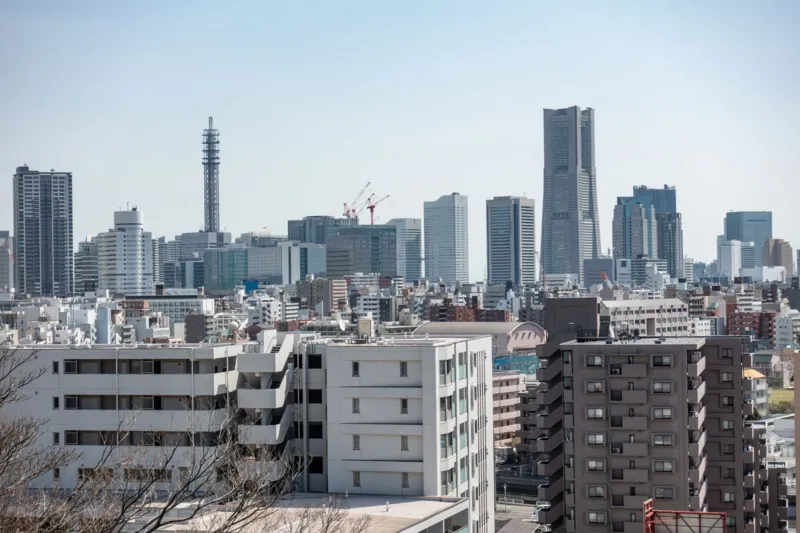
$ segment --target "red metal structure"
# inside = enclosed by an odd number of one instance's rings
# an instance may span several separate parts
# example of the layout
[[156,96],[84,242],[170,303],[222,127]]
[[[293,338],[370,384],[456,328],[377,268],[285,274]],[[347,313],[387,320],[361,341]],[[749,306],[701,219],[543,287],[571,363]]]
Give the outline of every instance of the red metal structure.
[[726,513],[720,512],[678,511],[654,509],[653,500],[649,499],[644,502],[643,507],[645,528],[644,533],[728,533],[727,526]]
[[370,224],[374,224],[374,213],[376,206],[388,198],[391,195],[386,195],[375,201],[371,196],[368,202],[367,208],[370,212]]

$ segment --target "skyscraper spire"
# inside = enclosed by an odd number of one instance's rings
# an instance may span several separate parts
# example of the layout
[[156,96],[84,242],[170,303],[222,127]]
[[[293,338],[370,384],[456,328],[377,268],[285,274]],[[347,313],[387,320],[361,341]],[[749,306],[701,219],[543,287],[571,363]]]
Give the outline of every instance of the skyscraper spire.
[[203,155],[204,177],[204,232],[220,232],[219,200],[219,167],[220,163],[219,146],[219,134],[218,130],[213,128],[213,117],[209,117],[209,127],[203,131]]

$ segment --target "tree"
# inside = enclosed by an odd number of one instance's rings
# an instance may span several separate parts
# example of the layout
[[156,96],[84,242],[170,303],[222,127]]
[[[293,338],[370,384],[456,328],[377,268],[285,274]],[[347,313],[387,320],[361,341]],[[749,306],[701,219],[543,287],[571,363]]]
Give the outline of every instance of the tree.
[[18,533],[65,533],[75,531],[91,533],[154,533],[168,526],[191,525],[191,529],[219,533],[235,533],[241,531],[274,531],[278,525],[290,532],[327,532],[362,533],[369,523],[369,517],[351,516],[338,499],[323,507],[299,507],[291,502],[291,492],[301,468],[299,460],[277,448],[251,447],[238,443],[238,423],[244,414],[233,406],[228,406],[224,422],[215,429],[215,442],[196,442],[195,433],[148,433],[149,446],[130,446],[134,416],[102,433],[103,445],[101,457],[81,470],[77,486],[66,491],[55,485],[51,490],[32,490],[29,483],[77,461],[87,461],[81,453],[59,446],[36,446],[37,437],[49,432],[48,420],[22,416],[3,417],[3,407],[26,399],[25,389],[46,372],[37,365],[37,351],[28,349],[19,350],[5,343],[0,346],[0,522],[3,530]]
[[794,407],[792,402],[788,401],[779,401],[772,405],[770,410],[771,410],[773,414],[787,414],[794,413],[795,411]]

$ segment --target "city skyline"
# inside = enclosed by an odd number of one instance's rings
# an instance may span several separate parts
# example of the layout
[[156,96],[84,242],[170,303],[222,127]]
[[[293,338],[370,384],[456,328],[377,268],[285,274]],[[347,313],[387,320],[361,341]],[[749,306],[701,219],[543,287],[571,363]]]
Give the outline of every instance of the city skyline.
[[[0,159],[10,197],[10,175],[18,165],[72,172],[75,180],[75,236],[99,233],[113,210],[130,202],[146,212],[152,234],[170,236],[202,228],[202,166],[198,135],[211,115],[226,136],[222,157],[221,228],[236,234],[265,226],[282,235],[287,220],[315,214],[339,215],[339,207],[368,179],[392,196],[378,208],[381,219],[422,217],[421,189],[427,199],[457,189],[478,205],[497,195],[525,195],[542,205],[541,108],[582,104],[597,109],[598,208],[603,252],[609,247],[614,199],[636,185],[674,185],[680,191],[686,254],[705,263],[713,259],[721,220],[729,210],[772,210],[775,236],[800,243],[800,229],[792,221],[791,194],[763,195],[741,194],[757,180],[760,187],[791,192],[794,168],[790,161],[792,129],[799,111],[790,102],[798,74],[785,67],[798,49],[789,32],[799,18],[797,5],[750,6],[741,3],[721,14],[710,6],[647,6],[637,10],[586,8],[587,19],[579,22],[581,33],[595,43],[584,71],[571,70],[560,55],[545,52],[556,44],[563,54],[585,50],[577,40],[540,22],[558,14],[554,8],[511,3],[489,14],[477,7],[413,7],[370,6],[359,2],[308,12],[291,8],[254,6],[269,32],[245,20],[235,35],[222,34],[211,60],[199,51],[210,30],[239,18],[231,11],[200,2],[191,15],[168,6],[125,8],[88,2],[79,6],[4,5],[0,10],[0,27],[12,40],[28,43],[12,56],[0,56],[0,64],[16,82],[5,88],[0,108],[6,118],[0,132],[9,142]],[[470,278],[481,278],[486,266],[484,210],[470,212]],[[299,40],[300,27],[324,30],[325,39]],[[60,81],[58,91],[47,90],[37,81],[43,71]],[[208,80],[212,91],[186,92],[187,80]],[[2,203],[0,228],[12,230],[12,208]],[[269,66],[246,83],[240,81],[255,61]],[[264,190],[288,189],[264,210]],[[85,55],[95,35],[106,37],[109,45]],[[162,27],[173,26],[185,45],[166,40]],[[785,110],[782,114],[763,113],[763,101]],[[210,81],[205,75],[210,60],[220,69]],[[397,78],[418,80],[398,91]],[[629,51],[630,38],[642,41],[636,52]],[[466,31],[475,36],[469,43],[456,38]],[[34,32],[41,37],[34,44],[24,37]],[[299,195],[292,184],[316,193]],[[97,217],[97,206],[109,206]]]

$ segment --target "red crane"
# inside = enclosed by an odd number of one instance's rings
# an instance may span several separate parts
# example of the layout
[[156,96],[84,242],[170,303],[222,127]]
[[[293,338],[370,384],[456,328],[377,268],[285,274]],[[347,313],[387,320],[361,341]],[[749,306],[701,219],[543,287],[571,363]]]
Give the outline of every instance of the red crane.
[[387,194],[379,199],[374,201],[371,196],[368,202],[367,208],[370,212],[370,224],[374,224],[374,213],[376,206],[391,196]]
[[372,182],[367,182],[352,202],[343,204],[344,211],[343,216],[347,218],[353,218],[357,216],[356,209],[356,205],[368,188]]

